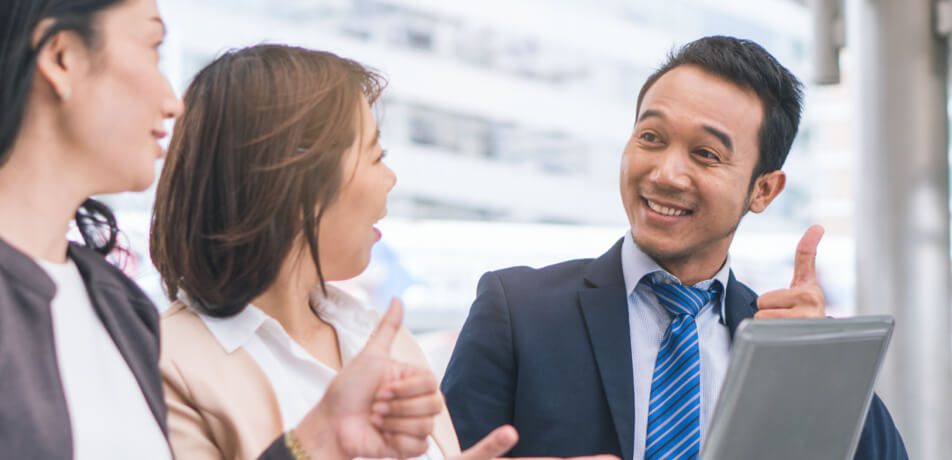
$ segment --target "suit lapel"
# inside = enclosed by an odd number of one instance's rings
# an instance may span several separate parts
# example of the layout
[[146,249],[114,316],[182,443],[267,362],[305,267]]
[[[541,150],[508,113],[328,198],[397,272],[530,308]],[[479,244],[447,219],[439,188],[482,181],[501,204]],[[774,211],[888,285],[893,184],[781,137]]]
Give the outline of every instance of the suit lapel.
[[634,406],[632,360],[627,298],[621,267],[621,239],[609,251],[589,264],[585,274],[586,287],[579,290],[578,299],[581,311],[585,321],[594,356],[620,445],[623,460],[631,460],[633,454]]
[[725,318],[732,340],[735,331],[741,322],[746,319],[753,317],[757,310],[757,295],[745,285],[736,280],[731,270],[726,290],[725,305]]

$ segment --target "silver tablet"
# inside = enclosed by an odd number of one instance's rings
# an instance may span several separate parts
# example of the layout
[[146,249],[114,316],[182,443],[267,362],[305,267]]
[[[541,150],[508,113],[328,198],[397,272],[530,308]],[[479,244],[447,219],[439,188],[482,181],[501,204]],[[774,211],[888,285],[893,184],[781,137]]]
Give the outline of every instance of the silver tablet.
[[890,316],[841,319],[744,321],[735,332],[730,365],[708,431],[700,460],[777,459],[852,460],[872,396],[874,384],[891,336],[894,321]]

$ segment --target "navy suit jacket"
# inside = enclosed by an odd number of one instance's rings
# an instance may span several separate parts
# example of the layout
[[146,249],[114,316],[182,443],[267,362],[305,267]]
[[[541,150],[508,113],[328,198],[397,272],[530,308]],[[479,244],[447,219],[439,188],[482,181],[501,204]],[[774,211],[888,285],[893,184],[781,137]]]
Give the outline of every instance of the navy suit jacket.
[[[480,280],[476,298],[461,332],[441,386],[462,447],[469,448],[499,425],[512,424],[519,432],[520,440],[508,455],[565,457],[608,453],[632,460],[634,416],[632,357],[626,292],[621,266],[621,240],[608,251],[597,259],[574,260],[540,269],[517,267],[486,273]],[[874,395],[856,454],[855,459],[908,459],[901,436],[882,401]],[[755,315],[757,294],[731,276],[726,288],[725,315],[731,336],[740,322]]]

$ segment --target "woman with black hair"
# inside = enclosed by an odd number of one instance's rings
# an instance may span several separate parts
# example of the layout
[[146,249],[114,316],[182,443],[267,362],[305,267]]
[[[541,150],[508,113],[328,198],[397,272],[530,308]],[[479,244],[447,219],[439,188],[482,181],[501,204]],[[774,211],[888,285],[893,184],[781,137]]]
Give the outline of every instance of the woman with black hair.
[[[158,312],[141,290],[102,257],[115,248],[117,228],[109,207],[88,198],[93,195],[145,189],[155,180],[154,162],[164,154],[158,143],[166,135],[162,122],[180,115],[183,106],[158,68],[159,49],[166,32],[154,0],[4,0],[0,17],[0,259],[0,457],[31,459],[171,459],[159,369]],[[397,306],[386,315],[373,340],[337,378],[326,395],[289,435],[280,435],[260,457],[272,459],[307,459],[305,451],[321,458],[404,457],[418,455],[442,400],[431,372],[392,361],[387,354],[400,323],[401,311]],[[400,421],[406,432],[391,436],[371,423],[371,405],[387,408],[386,420]],[[65,234],[74,219],[86,245],[68,243]],[[510,444],[487,451],[488,456],[505,451]]]
[[[182,105],[157,67],[158,47],[166,33],[152,1],[7,1],[0,29],[0,108],[0,255],[0,387],[5,391],[0,407],[0,451],[18,458],[114,458],[171,459],[164,433],[165,411],[155,363],[158,357],[156,309],[134,284],[102,258],[116,245],[116,221],[107,206],[88,198],[92,195],[145,189],[153,182],[155,161],[163,153],[157,142],[166,135],[162,121],[180,115]],[[87,246],[68,244],[65,236],[74,218]]]

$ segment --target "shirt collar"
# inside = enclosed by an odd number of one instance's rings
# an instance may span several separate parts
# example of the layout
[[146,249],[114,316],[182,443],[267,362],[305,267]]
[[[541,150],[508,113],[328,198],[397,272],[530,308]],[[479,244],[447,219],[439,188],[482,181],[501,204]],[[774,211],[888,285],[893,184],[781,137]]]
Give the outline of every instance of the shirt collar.
[[[660,272],[664,276],[677,280],[677,278],[662,268],[649,256],[642,251],[634,241],[630,229],[625,235],[622,245],[621,256],[622,268],[626,290],[626,294],[630,297],[643,277],[650,274]],[[715,306],[718,311],[721,323],[726,325],[726,315],[723,306],[726,296],[727,285],[730,275],[731,258],[728,253],[726,261],[713,278],[697,283],[695,287],[706,289],[710,287],[715,280],[721,282],[722,288],[720,300]]]
[[275,321],[254,305],[248,304],[241,312],[234,316],[225,318],[214,317],[199,313],[198,315],[228,354],[230,354],[248,342],[267,321]]
[[[213,317],[192,309],[202,320],[228,354],[245,345],[254,335],[266,332],[285,346],[290,346],[290,338],[279,322],[252,304],[248,304],[241,312],[234,316],[225,318]],[[326,297],[319,286],[310,291],[310,300],[316,314],[336,328],[338,335],[351,330],[360,335],[369,337],[379,320],[379,314],[363,306],[362,302],[338,287],[328,284]],[[181,290],[177,296],[191,309],[191,299]]]

